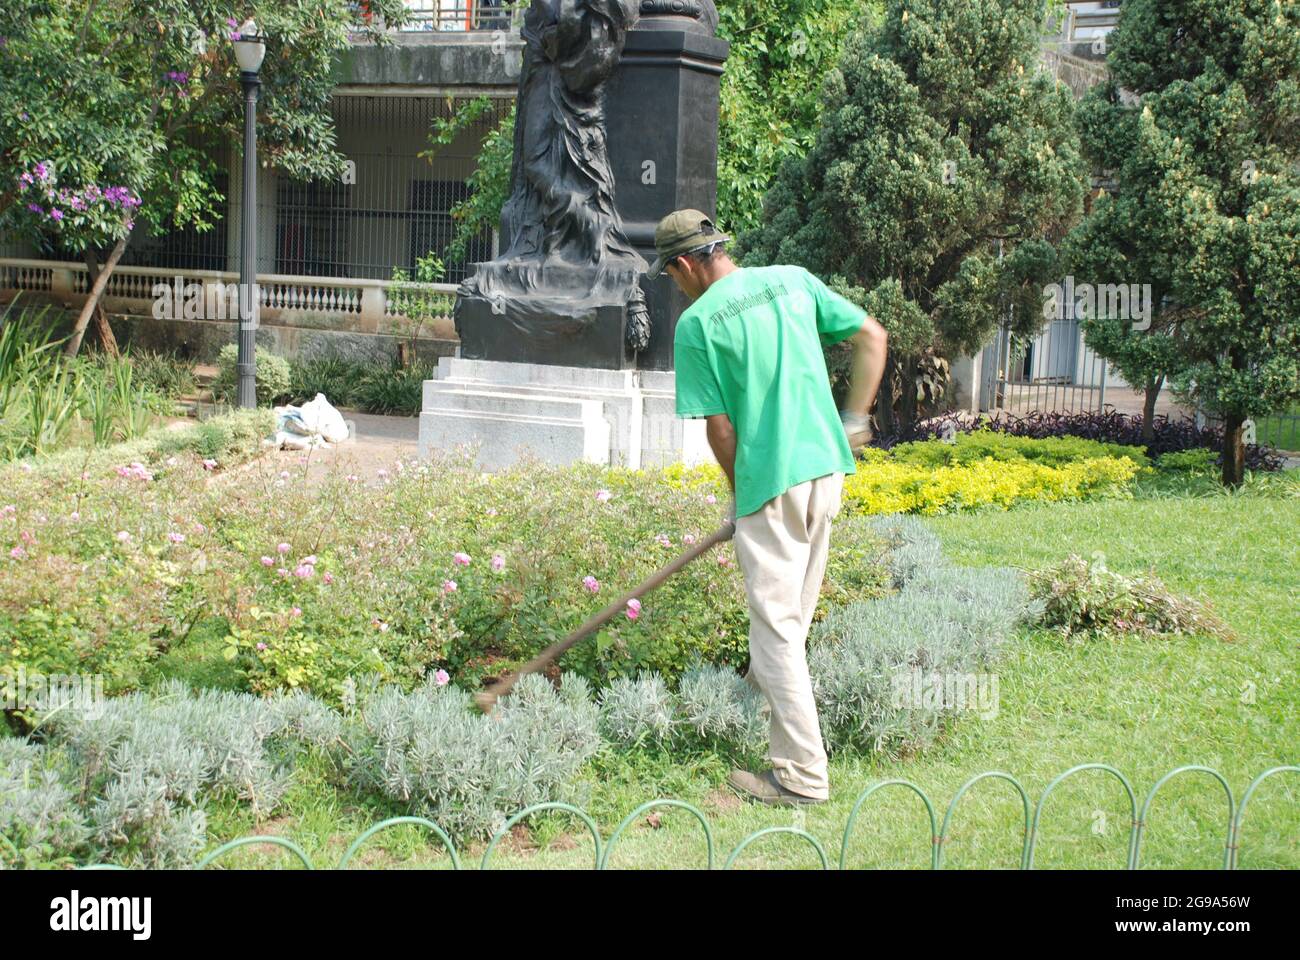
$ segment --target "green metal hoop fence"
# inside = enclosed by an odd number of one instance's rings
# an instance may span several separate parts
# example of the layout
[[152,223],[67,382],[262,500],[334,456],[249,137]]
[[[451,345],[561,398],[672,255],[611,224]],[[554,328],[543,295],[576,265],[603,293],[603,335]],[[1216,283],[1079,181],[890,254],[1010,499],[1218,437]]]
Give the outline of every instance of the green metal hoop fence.
[[[958,803],[973,786],[989,778],[1009,783],[1021,800],[1024,827],[1019,869],[1032,870],[1044,807],[1049,796],[1067,779],[1088,771],[1100,771],[1119,781],[1130,809],[1130,826],[1125,867],[1130,870],[1139,870],[1142,838],[1156,795],[1170,779],[1189,773],[1201,773],[1215,779],[1223,789],[1227,800],[1223,870],[1237,870],[1245,812],[1253,794],[1268,779],[1283,773],[1300,773],[1299,765],[1280,765],[1264,771],[1251,781],[1237,804],[1228,781],[1215,769],[1201,765],[1183,765],[1162,776],[1147,793],[1139,814],[1136,794],[1127,778],[1116,768],[1102,763],[1084,763],[1068,769],[1051,780],[1032,809],[1028,792],[1012,774],[989,770],[970,778],[958,790],[947,807],[940,826],[933,802],[922,788],[908,780],[892,779],[871,784],[858,795],[842,832],[838,869],[848,869],[849,844],[866,801],[887,787],[900,787],[919,796],[927,815],[931,841],[930,869],[943,869],[944,848]],[[550,802],[531,805],[508,819],[491,839],[481,859],[480,869],[491,869],[489,862],[498,844],[516,824],[535,813],[552,810],[566,813],[579,819],[593,838],[593,869],[609,869],[612,852],[625,831],[645,813],[664,807],[686,810],[700,824],[705,840],[705,869],[715,869],[714,831],[707,816],[696,806],[677,799],[659,798],[638,806],[619,823],[607,841],[603,841],[598,826],[587,812],[568,803]],[[335,869],[346,869],[360,848],[377,833],[402,824],[417,825],[433,833],[449,853],[453,869],[463,869],[459,853],[450,835],[429,819],[411,816],[390,818],[367,829],[351,843]],[[721,869],[731,869],[744,851],[759,839],[777,834],[795,836],[812,847],[822,869],[831,869],[825,849],[815,836],[797,827],[775,826],[756,831],[743,838],[727,856]],[[195,868],[206,868],[230,851],[251,844],[271,844],[290,851],[306,869],[316,869],[307,853],[292,841],[275,836],[253,835],[226,842],[201,859]],[[125,869],[113,863],[96,863],[80,868],[86,870]],[[12,840],[0,837],[17,861],[21,855]]]

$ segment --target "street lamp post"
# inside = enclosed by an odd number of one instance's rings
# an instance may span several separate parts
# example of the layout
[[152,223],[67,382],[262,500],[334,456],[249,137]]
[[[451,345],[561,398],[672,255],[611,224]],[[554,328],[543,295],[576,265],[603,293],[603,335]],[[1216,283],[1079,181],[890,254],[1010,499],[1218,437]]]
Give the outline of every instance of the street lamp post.
[[237,59],[244,96],[245,114],[243,156],[240,283],[236,397],[238,406],[244,408],[256,408],[255,335],[260,305],[256,285],[256,109],[260,82],[258,74],[265,52],[265,43],[254,21],[250,19],[240,25],[232,40]]

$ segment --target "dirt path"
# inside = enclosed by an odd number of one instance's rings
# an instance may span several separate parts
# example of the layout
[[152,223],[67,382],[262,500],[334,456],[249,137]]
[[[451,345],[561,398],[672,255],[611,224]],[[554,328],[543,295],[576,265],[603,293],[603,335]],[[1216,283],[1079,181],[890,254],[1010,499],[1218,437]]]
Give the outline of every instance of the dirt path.
[[349,425],[351,437],[348,441],[308,451],[280,450],[270,452],[271,462],[281,461],[286,469],[300,469],[305,465],[307,469],[307,483],[318,482],[328,474],[340,472],[356,475],[368,480],[377,478],[382,470],[393,474],[396,462],[413,460],[417,454],[418,418],[379,416],[345,409],[340,411]]

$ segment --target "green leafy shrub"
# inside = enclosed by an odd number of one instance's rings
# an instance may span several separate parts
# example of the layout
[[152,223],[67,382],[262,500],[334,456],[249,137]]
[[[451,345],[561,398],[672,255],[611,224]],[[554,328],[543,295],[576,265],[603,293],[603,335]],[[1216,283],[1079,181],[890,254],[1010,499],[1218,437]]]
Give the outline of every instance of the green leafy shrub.
[[986,458],[1001,462],[1027,461],[1053,467],[1059,467],[1101,457],[1128,458],[1142,468],[1149,464],[1143,447],[1110,443],[1070,436],[1033,438],[984,429],[966,433],[957,433],[951,442],[939,440],[917,441],[897,444],[888,451],[896,462],[933,467],[973,464]]
[[[282,401],[289,396],[291,388],[290,362],[258,346],[255,351],[256,379],[256,398],[259,406],[268,406]],[[236,398],[238,345],[232,343],[222,347],[218,357],[218,373],[212,383],[213,398],[222,403],[232,403]]]
[[[272,466],[250,469],[235,498],[228,487],[207,484],[203,458],[225,468],[259,446],[269,427],[269,411],[250,411],[151,435],[132,444],[0,470],[10,494],[1,503],[0,559],[9,588],[0,599],[0,626],[14,642],[0,645],[0,669],[21,664],[34,672],[93,662],[112,692],[147,684],[157,658],[180,649],[195,628],[211,658],[229,657],[229,676],[255,692],[300,688],[340,703],[346,679],[371,671],[410,689],[443,669],[467,689],[524,661],[717,527],[726,507],[725,481],[715,468],[633,471],[584,465],[564,469],[530,462],[488,476],[461,453],[398,466],[372,483],[335,472],[307,491],[300,475],[277,480]],[[725,543],[647,596],[637,619],[621,616],[565,656],[560,666],[599,685],[653,670],[671,684],[697,661],[740,666],[747,657],[748,607],[733,546]],[[887,581],[878,538],[865,519],[837,521],[818,618],[832,605],[882,594]]]
[[226,467],[256,453],[273,420],[269,411],[242,411],[178,429],[160,429],[129,443],[96,450],[67,450],[50,457],[0,468],[0,487],[14,497],[0,495],[0,562],[5,588],[0,594],[0,677],[12,677],[20,667],[30,674],[101,674],[109,693],[134,689],[146,680],[153,660],[185,637],[213,600],[203,578],[223,575],[208,562],[224,548],[210,513],[198,518],[192,504],[202,498],[209,472],[203,461]]
[[195,393],[196,381],[192,363],[175,355],[149,350],[132,350],[126,355],[139,381],[162,396],[172,400]]
[[1233,639],[1232,631],[1205,603],[1176,595],[1153,575],[1126,576],[1107,569],[1103,560],[1087,561],[1075,554],[1055,566],[1032,574],[1029,579],[1033,596],[1043,603],[1042,625],[1058,632],[1067,639],[1097,638],[1127,633],[1142,635],[1204,634],[1226,640]]
[[366,413],[415,416],[421,411],[424,381],[435,378],[436,365],[420,361],[416,361],[405,367],[395,364],[388,367],[376,367],[368,369],[357,385],[353,394],[356,404]]
[[366,372],[366,365],[331,354],[312,356],[304,360],[296,360],[291,363],[291,375],[290,396],[291,402],[298,404],[312,400],[319,393],[324,394],[334,406],[353,406],[356,402],[356,392]]
[[1157,465],[1160,470],[1185,474],[1192,477],[1207,476],[1217,476],[1220,471],[1217,452],[1207,449],[1192,449],[1188,450],[1169,452],[1158,458]]

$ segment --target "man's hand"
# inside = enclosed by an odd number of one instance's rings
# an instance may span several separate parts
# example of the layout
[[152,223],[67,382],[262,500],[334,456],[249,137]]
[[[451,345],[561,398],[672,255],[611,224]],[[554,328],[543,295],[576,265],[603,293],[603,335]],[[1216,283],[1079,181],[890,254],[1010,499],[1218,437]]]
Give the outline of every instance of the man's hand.
[[850,448],[855,457],[869,444],[873,437],[869,416],[856,414],[846,411],[841,411],[841,419]]

